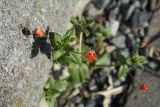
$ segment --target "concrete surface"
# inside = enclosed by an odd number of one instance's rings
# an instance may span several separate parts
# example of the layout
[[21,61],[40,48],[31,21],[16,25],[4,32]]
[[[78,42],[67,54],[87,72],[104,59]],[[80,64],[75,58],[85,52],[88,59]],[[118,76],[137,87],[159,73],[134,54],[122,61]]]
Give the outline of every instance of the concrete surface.
[[65,32],[68,27],[69,20],[72,15],[77,0],[0,0],[0,107],[37,107],[40,100],[44,85],[51,68],[52,62],[47,58],[45,54],[40,53],[36,56],[34,58],[30,58],[32,48],[32,44],[33,40],[31,34],[28,38],[22,34],[23,27],[27,27],[33,30],[37,27],[41,27],[45,29],[49,26],[51,27],[52,31],[58,32],[62,34]]

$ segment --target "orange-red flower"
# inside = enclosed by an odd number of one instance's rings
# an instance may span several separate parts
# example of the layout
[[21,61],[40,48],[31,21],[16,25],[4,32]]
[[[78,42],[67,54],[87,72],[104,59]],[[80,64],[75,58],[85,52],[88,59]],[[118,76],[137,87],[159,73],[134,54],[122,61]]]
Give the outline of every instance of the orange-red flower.
[[87,51],[85,56],[87,60],[89,60],[90,63],[92,63],[97,59],[97,55],[95,51],[93,50],[89,50]]
[[144,84],[140,84],[140,88],[139,86],[140,90],[144,91],[148,91],[149,90],[149,86],[143,83]]
[[39,28],[36,28],[34,31],[35,36],[40,37],[44,36],[44,32]]

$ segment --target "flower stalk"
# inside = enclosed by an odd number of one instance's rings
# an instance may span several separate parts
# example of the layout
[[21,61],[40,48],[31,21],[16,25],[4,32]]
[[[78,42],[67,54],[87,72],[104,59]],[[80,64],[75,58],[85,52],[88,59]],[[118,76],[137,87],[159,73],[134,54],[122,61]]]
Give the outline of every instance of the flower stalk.
[[79,44],[79,53],[83,52],[82,51],[82,46],[83,36],[83,32],[80,33]]

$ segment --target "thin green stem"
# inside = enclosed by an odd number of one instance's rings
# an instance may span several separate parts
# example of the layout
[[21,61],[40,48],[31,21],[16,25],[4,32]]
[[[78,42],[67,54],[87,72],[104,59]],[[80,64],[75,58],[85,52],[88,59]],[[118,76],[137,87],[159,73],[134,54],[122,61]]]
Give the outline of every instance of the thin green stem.
[[[82,46],[83,36],[83,32],[80,33],[79,44],[79,53],[82,53]],[[79,76],[80,74],[80,70],[81,64],[79,64]],[[80,77],[80,81],[82,82],[81,75]],[[82,59],[82,54],[81,57]]]
[[83,32],[80,33],[79,44],[79,53],[83,52],[82,51],[82,46],[83,36]]
[[85,53],[80,53],[75,51],[71,51],[71,52],[79,54],[83,54]]
[[103,67],[107,67],[116,66],[114,65],[93,65],[96,66]]

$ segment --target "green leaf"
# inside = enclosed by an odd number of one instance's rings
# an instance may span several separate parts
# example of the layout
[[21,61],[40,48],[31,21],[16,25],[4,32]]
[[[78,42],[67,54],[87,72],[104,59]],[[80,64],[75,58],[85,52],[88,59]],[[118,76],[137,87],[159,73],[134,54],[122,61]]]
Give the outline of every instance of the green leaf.
[[77,64],[81,64],[82,63],[82,59],[80,54],[72,52],[70,52],[68,57],[67,57],[69,62],[71,62]]
[[70,28],[72,29],[69,29],[63,37],[63,42],[71,42],[71,40],[76,38],[76,35],[75,28]]
[[131,58],[129,58],[126,60],[126,64],[130,65],[131,66],[132,65],[132,61]]
[[70,21],[73,25],[79,25],[78,19],[74,17],[72,17]]
[[56,97],[54,96],[53,95],[51,99],[50,97],[51,101],[47,101],[47,102],[49,106],[50,107],[55,107]]
[[94,21],[90,19],[87,19],[86,21],[86,25],[87,23],[88,25],[92,23]]
[[121,65],[118,72],[118,77],[119,79],[124,76],[129,72],[129,69],[127,65],[125,64],[126,65]]
[[[111,33],[109,28],[105,26],[100,24],[94,23],[92,30],[92,32],[96,35],[94,36],[100,37],[103,39],[109,39],[111,37]],[[104,38],[102,38],[102,37],[103,37]]]
[[96,32],[95,35],[97,37],[101,37],[102,39],[103,35],[101,32]]
[[95,65],[105,65],[108,60],[109,62],[109,58],[107,54],[103,54],[96,60]]
[[69,44],[67,44],[64,46],[64,50],[68,52],[70,52],[74,51],[74,48]]
[[62,40],[60,35],[59,34],[54,32],[50,32],[49,35],[50,41],[52,46],[55,47],[53,46],[58,46],[62,44]]
[[84,29],[84,33],[86,36],[87,38],[90,34],[90,33],[87,29]]
[[54,50],[52,53],[54,61],[55,60],[56,60],[65,54],[65,51],[63,50]]
[[85,81],[89,75],[89,70],[87,65],[83,63],[82,65],[81,63],[80,69],[80,73],[79,71],[80,75],[81,82],[85,82]]
[[122,55],[119,53],[117,53],[116,56],[118,60],[121,64],[125,64],[126,62],[126,58]]
[[64,89],[65,91],[65,89],[67,85],[67,81],[63,80],[64,81],[60,80],[62,81],[58,80],[60,81],[55,81],[53,85],[52,84],[52,89],[57,90],[55,91],[62,92]]
[[67,30],[66,34],[63,36],[68,36],[75,37],[75,28],[70,28],[72,29]]
[[44,87],[45,89],[49,89],[51,85],[52,84],[53,84],[55,80],[53,79],[52,75],[49,75],[48,79]]
[[132,63],[137,66],[139,67],[140,66],[143,64],[149,63],[148,62],[147,60],[146,57],[142,56],[139,55],[137,51],[131,58]]
[[141,56],[139,56],[135,63],[135,65],[139,66],[139,67],[143,64],[149,63],[148,62],[145,57]]
[[66,52],[63,56],[59,57],[56,61],[61,64],[64,65],[66,65],[68,62],[68,58],[67,60],[68,54],[68,52]]
[[70,78],[71,82],[75,84],[82,82],[81,81],[79,74],[80,74],[79,71],[79,65],[75,64],[70,64],[69,66],[69,70]]
[[68,98],[69,94],[70,96],[70,91],[66,90],[65,94],[64,92],[63,95],[62,94],[61,99],[65,99]]
[[107,33],[106,31],[107,34],[106,35],[107,38],[111,38],[112,36],[111,29],[110,28],[106,26]]
[[84,16],[81,16],[79,19],[80,24],[82,25],[86,25],[86,18],[85,20]]

